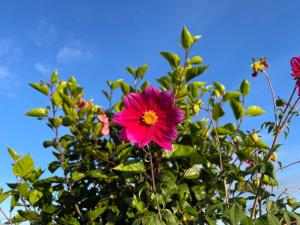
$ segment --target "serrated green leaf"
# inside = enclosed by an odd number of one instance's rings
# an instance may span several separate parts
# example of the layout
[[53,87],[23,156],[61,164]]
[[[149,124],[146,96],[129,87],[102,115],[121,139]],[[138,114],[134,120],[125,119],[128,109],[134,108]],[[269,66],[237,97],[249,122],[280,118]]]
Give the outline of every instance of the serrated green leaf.
[[41,197],[42,199],[43,193],[37,190],[31,190],[29,194],[29,200],[31,204],[35,204]]
[[219,118],[225,115],[225,113],[222,108],[220,103],[216,103],[216,105],[215,103],[212,111],[212,115],[213,119],[217,121]]
[[246,115],[249,116],[258,116],[264,114],[265,112],[263,109],[258,106],[254,106],[256,105],[252,106],[251,106],[247,108]]
[[221,95],[225,94],[226,87],[225,89],[225,87],[222,83],[218,82],[213,82],[213,84],[216,90],[218,90]]
[[197,151],[195,147],[184,145],[175,144],[171,145],[173,146],[173,155],[176,157],[188,156]]
[[14,161],[18,160],[20,156],[15,150],[11,148],[7,148],[9,154]]
[[50,82],[53,83],[57,83],[58,81],[58,74],[57,70],[54,70],[51,76]]
[[224,94],[223,101],[233,100],[237,98],[241,95],[241,93],[236,91],[231,91],[233,92],[228,92]]
[[181,34],[181,45],[187,50],[189,50],[192,45],[194,41],[193,37],[185,25],[184,27]]
[[235,118],[238,120],[242,118],[244,114],[244,107],[240,104],[241,103],[235,100],[231,100],[230,103],[230,105],[233,111]]
[[199,167],[200,166],[194,165],[192,167],[186,170],[184,174],[184,178],[189,179],[197,179],[200,175],[200,171],[201,171]]
[[13,172],[15,176],[24,177],[30,173],[33,172],[34,168],[34,162],[30,156],[31,155],[27,155],[17,161],[14,165],[13,168]]
[[191,64],[201,64],[203,61],[202,57],[198,56],[194,56],[189,62]]
[[146,172],[146,170],[143,162],[133,162],[129,163],[126,163],[128,164],[122,163],[112,169],[119,171],[128,172],[130,172],[142,173]]
[[171,67],[176,68],[179,66],[180,62],[180,57],[176,54],[168,52],[160,52],[161,55],[168,61],[171,66]]
[[247,80],[243,80],[243,81],[240,86],[240,90],[243,96],[247,96],[250,92],[251,89],[250,84]]
[[135,73],[137,77],[137,78],[142,79],[148,69],[149,66],[146,64],[144,65],[143,65],[138,68],[137,69]]
[[27,116],[36,117],[42,118],[43,117],[47,117],[48,113],[48,110],[44,108],[37,108],[33,109],[27,112],[26,114]]
[[188,70],[187,69],[186,76],[186,82],[187,82],[193,79],[194,78],[195,78],[202,74],[208,67],[209,66],[195,66],[197,67],[193,67]]
[[48,96],[48,86],[47,86],[44,84],[33,83],[29,83],[29,85],[41,93],[45,94],[44,95]]

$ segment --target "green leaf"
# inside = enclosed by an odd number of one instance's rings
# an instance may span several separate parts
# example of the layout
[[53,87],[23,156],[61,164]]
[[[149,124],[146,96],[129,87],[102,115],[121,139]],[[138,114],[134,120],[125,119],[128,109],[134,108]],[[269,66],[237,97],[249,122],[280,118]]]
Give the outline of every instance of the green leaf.
[[247,80],[243,80],[243,81],[240,86],[240,90],[243,96],[247,96],[250,92],[251,88],[250,89],[250,84]]
[[264,114],[265,112],[263,109],[258,106],[254,106],[256,105],[248,107],[247,112],[246,110],[246,115],[249,116],[258,116]]
[[69,217],[65,218],[61,218],[60,221],[61,219],[61,224],[68,225],[80,225],[80,224],[76,218],[72,217]]
[[286,223],[286,225],[291,225],[291,221],[288,213],[286,212],[288,211],[283,211],[284,219]]
[[221,103],[216,103],[216,105],[215,103],[212,111],[212,115],[213,119],[217,121],[220,117],[224,116],[225,112],[223,110],[221,106]]
[[168,61],[171,66],[171,67],[176,68],[179,66],[180,62],[180,57],[177,55],[173,53],[167,52],[160,52],[161,55]]
[[47,86],[44,84],[33,83],[29,83],[29,85],[38,91],[42,93],[47,96],[48,96],[48,86]]
[[13,172],[15,176],[24,177],[30,173],[33,172],[34,168],[34,162],[30,156],[31,155],[26,155],[26,156],[20,159],[14,164],[13,168]]
[[0,203],[1,203],[7,199],[10,195],[10,193],[8,192],[4,192],[6,193],[2,193],[0,196]]
[[199,88],[197,84],[197,82],[193,82],[188,85],[188,90],[192,95],[193,98],[197,98],[198,97],[200,93],[199,92]]
[[200,175],[200,169],[198,165],[193,165],[192,167],[186,170],[184,174],[184,178],[189,179],[197,179]]
[[198,56],[196,56],[192,58],[189,62],[191,64],[201,64],[203,61],[202,57]]
[[189,50],[194,41],[193,37],[189,31],[188,30],[186,26],[184,26],[184,27],[181,34],[181,45],[187,50]]
[[137,68],[136,72],[135,73],[137,77],[137,78],[142,79],[148,69],[149,66],[146,64],[144,65],[140,66],[142,67]]
[[130,91],[131,90],[130,85],[124,82],[122,82],[121,85],[121,87],[123,94],[128,94]]
[[50,82],[53,83],[57,83],[58,81],[58,74],[57,70],[54,70],[54,71],[51,76]]
[[206,193],[205,186],[203,185],[196,185],[192,187],[192,190],[194,194],[196,199],[199,201],[205,198],[206,197]]
[[193,67],[189,69],[186,73],[186,82],[187,82],[200,75],[209,67],[207,66],[195,66],[197,67]]
[[92,210],[90,210],[87,214],[87,215],[89,222],[93,222],[94,221],[105,212],[106,208],[106,206],[102,207],[100,207],[96,209]]
[[59,107],[61,107],[63,102],[63,101],[59,93],[59,92],[56,91],[55,94],[54,92],[51,98],[51,100],[53,103],[54,104]]
[[135,76],[135,69],[131,67],[126,67],[126,69],[131,75]]
[[19,184],[19,185],[18,189],[21,196],[25,196],[25,198],[29,188],[29,185],[27,181],[26,181],[23,183]]
[[184,145],[174,144],[172,145],[173,147],[173,155],[177,157],[179,157],[191,155],[191,154],[196,152],[197,151],[195,147]]
[[213,84],[216,90],[218,90],[221,95],[223,95],[225,93],[225,89],[226,90],[224,85],[218,82],[213,82]]
[[11,148],[7,148],[9,154],[14,161],[18,160],[20,156],[15,150]]
[[241,225],[254,225],[254,221],[249,217],[248,218],[245,214],[242,218],[241,223]]
[[229,92],[225,93],[224,98],[223,96],[223,101],[233,100],[237,98],[241,95],[241,93],[236,91],[231,91],[233,92]]
[[275,177],[275,171],[274,166],[272,162],[267,162],[265,165],[265,174],[269,176],[274,179]]
[[124,163],[122,163],[112,169],[119,171],[128,172],[130,172],[142,173],[146,172],[146,170],[143,162],[133,162],[129,163],[124,164],[126,163],[122,164]]
[[267,217],[269,224],[276,225],[281,225],[280,221],[278,220],[276,216],[272,214],[268,214]]
[[159,84],[168,90],[171,90],[172,80],[170,76],[164,76],[158,79],[157,80]]
[[235,100],[231,100],[230,103],[230,105],[233,111],[234,115],[236,119],[237,120],[241,119],[243,117],[244,113],[244,107],[240,104],[241,103]]
[[36,117],[42,118],[43,117],[47,117],[48,113],[48,110],[44,108],[37,108],[33,109],[27,112],[26,114],[27,116]]
[[212,219],[207,216],[205,216],[206,222],[207,220],[208,225],[216,225],[217,224],[215,220]]
[[73,181],[77,181],[80,180],[86,176],[85,173],[81,173],[77,171],[74,171],[71,176]]
[[237,205],[234,204],[230,209],[229,212],[229,216],[231,223],[229,224],[234,225],[239,225],[240,219],[241,218],[240,215],[240,211]]
[[139,213],[143,213],[144,212],[146,208],[144,202],[139,200],[136,196],[135,194],[132,199],[132,205]]
[[111,83],[111,87],[113,90],[118,88],[121,84],[123,80],[121,79],[119,79]]
[[29,194],[29,200],[31,204],[35,204],[41,197],[42,199],[43,193],[37,190],[31,190]]

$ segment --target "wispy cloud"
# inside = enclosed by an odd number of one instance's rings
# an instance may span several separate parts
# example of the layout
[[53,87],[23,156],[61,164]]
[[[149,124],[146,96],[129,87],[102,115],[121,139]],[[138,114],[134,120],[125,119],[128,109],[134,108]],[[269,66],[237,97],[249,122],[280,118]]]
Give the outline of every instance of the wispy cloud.
[[15,95],[15,88],[19,86],[20,85],[20,81],[19,77],[15,75],[12,71],[9,66],[5,65],[0,65],[0,95],[3,95],[7,97],[14,97]]
[[36,70],[44,76],[48,76],[52,71],[53,70],[49,65],[42,63],[36,63],[34,66]]
[[92,52],[83,48],[80,46],[66,46],[68,45],[64,46],[58,51],[57,56],[57,61],[61,63],[68,63],[75,62],[86,61],[92,58],[93,56]]
[[52,24],[47,21],[47,19],[43,19],[39,21],[36,27],[32,30],[28,31],[28,34],[32,41],[38,46],[42,46],[50,44],[56,41],[59,33],[56,27]]
[[19,60],[21,55],[21,49],[16,43],[13,39],[9,38],[5,39],[0,39],[0,62],[11,63],[11,62],[15,62]]

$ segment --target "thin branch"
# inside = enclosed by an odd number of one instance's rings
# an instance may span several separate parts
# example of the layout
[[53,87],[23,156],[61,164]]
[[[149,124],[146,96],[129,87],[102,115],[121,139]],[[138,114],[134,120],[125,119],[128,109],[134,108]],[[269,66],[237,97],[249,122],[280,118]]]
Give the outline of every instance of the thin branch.
[[289,164],[288,164],[282,167],[277,169],[276,172],[278,171],[282,171],[284,169],[297,164],[300,163],[300,160],[297,161]]
[[[224,171],[222,155],[220,141],[216,126],[213,121],[213,118],[210,110],[208,107],[207,111],[210,117],[211,121],[211,123],[216,134],[217,142],[219,150],[219,156],[220,168],[223,172]],[[224,184],[225,200],[226,204],[230,203],[229,202],[228,192],[227,185],[226,177],[225,176],[223,183]]]
[[267,79],[272,96],[273,106],[273,107],[275,119],[275,124],[278,125],[276,110],[276,105],[275,94],[274,90],[272,86],[271,80],[268,74],[264,69],[263,72]]
[[0,210],[1,213],[5,218],[8,222],[8,223],[12,225],[13,224],[12,221],[6,214],[2,209],[1,207]]
[[[148,146],[148,152],[150,159],[151,175],[152,184],[152,188],[155,194],[156,195],[157,193],[156,185],[155,181],[154,172],[153,165],[152,154],[150,149],[148,145],[147,148]],[[157,196],[155,196],[156,198],[157,205],[157,209],[160,220],[162,220],[162,217],[159,204],[157,197]]]

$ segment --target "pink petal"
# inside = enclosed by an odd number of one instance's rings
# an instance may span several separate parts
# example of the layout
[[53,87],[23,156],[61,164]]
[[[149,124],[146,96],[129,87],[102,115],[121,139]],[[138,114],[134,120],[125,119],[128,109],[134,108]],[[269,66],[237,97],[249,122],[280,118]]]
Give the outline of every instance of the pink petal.
[[171,127],[168,127],[167,124],[159,123],[155,128],[153,140],[156,143],[160,146],[168,150],[170,150],[172,149],[171,142],[175,141],[177,139],[178,135],[178,134],[177,130],[175,126]]
[[124,99],[124,105],[126,109],[130,109],[129,108],[138,112],[144,113],[142,112],[146,111],[146,105],[144,104],[144,100],[142,98],[140,94],[136,93],[129,93],[131,94],[127,94]]
[[109,126],[103,126],[102,130],[101,131],[102,134],[106,136],[107,135],[109,134]]
[[181,110],[181,109],[173,107],[168,113],[168,120],[171,122],[176,125],[180,123],[184,120],[185,115],[184,111]]
[[113,114],[112,120],[114,124],[121,126],[131,126],[129,125],[133,122],[139,122],[140,120],[141,114],[138,114],[137,112],[130,108],[131,109],[126,109],[114,115]]
[[122,141],[128,142],[129,141],[126,134],[126,128],[123,128],[120,133],[119,135],[119,139]]
[[166,109],[172,107],[173,107],[174,103],[174,96],[172,91],[163,91],[165,92],[161,92],[160,95],[161,109]]
[[126,130],[126,135],[129,141],[130,141],[136,144],[140,147],[143,147],[151,142],[152,138],[152,131],[151,127],[145,126],[137,123],[135,124],[131,124],[131,126],[127,127]]
[[150,85],[146,87],[141,94],[144,102],[147,107],[146,111],[150,110],[157,111],[155,110],[159,109],[158,105],[160,102],[159,97],[160,99],[160,94],[159,90]]

